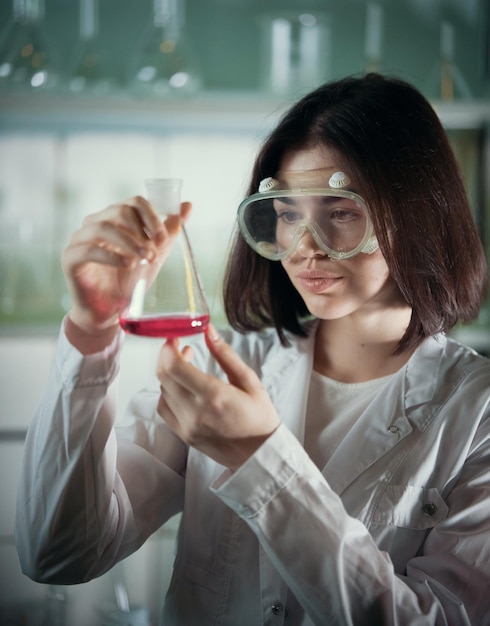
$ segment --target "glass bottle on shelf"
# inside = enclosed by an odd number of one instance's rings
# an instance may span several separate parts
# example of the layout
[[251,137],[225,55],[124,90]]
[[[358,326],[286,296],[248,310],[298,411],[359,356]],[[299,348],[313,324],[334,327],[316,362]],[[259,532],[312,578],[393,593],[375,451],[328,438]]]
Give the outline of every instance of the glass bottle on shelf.
[[44,613],[42,622],[42,626],[66,626],[67,600],[67,594],[66,587],[58,585],[49,585],[47,589],[47,595],[44,604]]
[[151,25],[144,34],[139,48],[136,52],[135,61],[131,66],[129,72],[129,87],[133,93],[140,95],[164,96],[169,95],[188,95],[196,93],[199,89],[201,84],[201,79],[188,37],[185,31],[185,9],[184,0],[153,0],[153,17]]
[[368,2],[366,6],[366,12],[365,35],[364,46],[365,72],[377,72],[380,70],[382,51],[383,27],[383,7],[377,2]]
[[13,0],[12,9],[12,20],[3,33],[0,45],[0,87],[1,91],[32,90],[41,90],[50,89],[57,86],[61,80],[58,66],[53,57],[53,53],[46,42],[46,37],[43,30],[44,8],[44,0]]
[[74,93],[85,92],[103,95],[116,90],[120,87],[118,78],[108,65],[107,56],[99,36],[99,0],[80,0],[79,7],[79,30],[80,42],[75,57],[75,61],[68,80],[68,89]]
[[471,99],[472,95],[464,77],[455,61],[455,34],[453,24],[446,20],[443,20],[440,29],[440,98],[444,101],[451,101],[459,96],[465,99]]
[[262,14],[260,21],[262,32],[261,52],[263,60],[262,67],[261,87],[266,92],[279,95],[286,95],[293,90],[309,90],[327,79],[330,74],[331,31],[328,17],[322,12],[309,13],[288,10]]

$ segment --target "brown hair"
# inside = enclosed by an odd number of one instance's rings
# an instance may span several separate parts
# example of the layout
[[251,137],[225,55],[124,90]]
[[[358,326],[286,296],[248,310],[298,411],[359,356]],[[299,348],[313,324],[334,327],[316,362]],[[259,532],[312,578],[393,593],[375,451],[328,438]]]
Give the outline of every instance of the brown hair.
[[[369,206],[376,234],[389,269],[401,292],[412,309],[411,321],[397,348],[398,352],[417,346],[425,337],[450,330],[458,321],[467,322],[477,317],[484,294],[487,274],[485,257],[456,160],[443,127],[430,104],[420,92],[404,81],[375,74],[362,77],[351,77],[323,85],[304,97],[288,111],[264,144],[256,159],[248,193],[254,193],[262,179],[277,172],[285,152],[323,145],[345,158],[358,181]],[[303,322],[309,311],[279,262],[268,261],[253,251],[238,233],[228,263],[224,286],[225,308],[230,324],[240,331],[259,330],[269,326],[275,327],[283,343],[287,343],[285,331],[301,336],[306,334]]]

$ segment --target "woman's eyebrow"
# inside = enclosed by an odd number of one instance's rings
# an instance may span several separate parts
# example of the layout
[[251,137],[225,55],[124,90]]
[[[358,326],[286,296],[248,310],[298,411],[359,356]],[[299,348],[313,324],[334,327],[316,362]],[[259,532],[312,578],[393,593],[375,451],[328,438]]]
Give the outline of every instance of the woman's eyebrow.
[[285,196],[280,196],[282,197],[275,198],[275,200],[281,203],[293,206],[294,206],[298,205],[296,201],[297,197]]
[[339,203],[357,204],[354,199],[343,197],[345,196],[334,195],[304,194],[304,196],[286,196],[277,198],[277,200],[281,202],[286,204],[293,205],[301,204],[301,198],[306,197],[310,198],[315,200],[317,204],[325,205],[329,205]]
[[[341,204],[341,206],[360,206],[354,199],[338,195],[323,195],[313,194],[311,195],[305,194],[306,197],[314,199],[317,207],[328,207],[334,204]],[[301,195],[287,196],[288,195],[275,198],[274,200],[279,203],[298,208],[301,208],[301,198],[305,196]]]

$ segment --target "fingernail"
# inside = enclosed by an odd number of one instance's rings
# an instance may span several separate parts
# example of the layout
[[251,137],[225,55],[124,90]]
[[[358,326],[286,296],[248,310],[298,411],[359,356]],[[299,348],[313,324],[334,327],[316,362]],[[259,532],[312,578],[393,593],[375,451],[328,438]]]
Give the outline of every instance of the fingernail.
[[155,257],[155,253],[152,249],[148,249],[144,247],[139,247],[138,252],[143,261],[149,262],[153,261]]
[[220,336],[215,327],[211,324],[209,324],[207,333],[210,339],[215,342],[219,340]]

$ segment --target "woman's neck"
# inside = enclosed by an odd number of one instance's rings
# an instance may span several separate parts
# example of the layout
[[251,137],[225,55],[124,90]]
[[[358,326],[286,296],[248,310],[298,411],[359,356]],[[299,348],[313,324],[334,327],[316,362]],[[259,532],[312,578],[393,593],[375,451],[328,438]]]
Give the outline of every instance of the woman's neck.
[[320,321],[315,340],[314,370],[339,382],[356,383],[382,377],[396,372],[408,361],[414,350],[399,354],[393,354],[409,323],[411,312],[409,307],[405,306],[376,314],[363,316],[355,315],[333,320],[324,320]]

